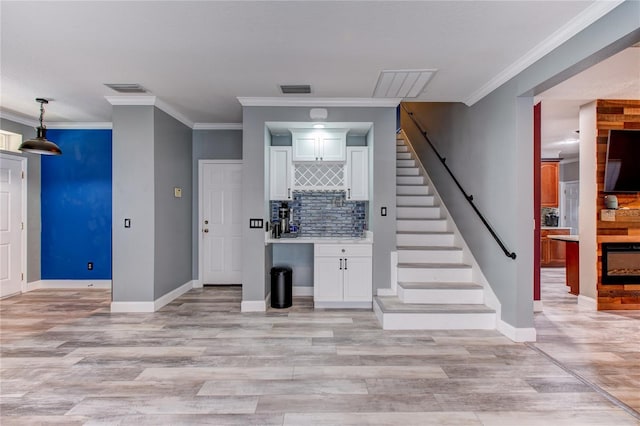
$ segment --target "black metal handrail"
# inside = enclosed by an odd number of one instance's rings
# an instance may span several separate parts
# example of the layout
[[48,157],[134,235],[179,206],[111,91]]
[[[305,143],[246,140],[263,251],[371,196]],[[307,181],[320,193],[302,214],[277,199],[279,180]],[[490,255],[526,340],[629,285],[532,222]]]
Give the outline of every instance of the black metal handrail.
[[442,157],[434,145],[429,138],[426,131],[422,127],[418,121],[414,116],[413,112],[409,111],[405,105],[401,104],[402,107],[409,116],[420,132],[428,144],[434,152],[453,180],[456,185],[462,193],[480,219],[502,250],[506,256],[512,259],[516,259],[516,253],[508,250],[500,238],[473,202],[473,195],[468,195],[446,163],[446,158]]

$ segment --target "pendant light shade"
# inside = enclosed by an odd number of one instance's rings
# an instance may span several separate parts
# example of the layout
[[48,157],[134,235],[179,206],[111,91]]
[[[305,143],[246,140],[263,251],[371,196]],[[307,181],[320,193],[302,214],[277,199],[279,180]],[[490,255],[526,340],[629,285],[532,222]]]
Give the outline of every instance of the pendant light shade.
[[23,142],[18,149],[23,152],[27,152],[44,155],[61,155],[62,153],[61,149],[54,143],[46,139],[46,128],[43,123],[44,108],[44,104],[48,104],[48,100],[43,98],[37,98],[36,101],[40,103],[40,126],[36,128],[37,134],[35,138]]

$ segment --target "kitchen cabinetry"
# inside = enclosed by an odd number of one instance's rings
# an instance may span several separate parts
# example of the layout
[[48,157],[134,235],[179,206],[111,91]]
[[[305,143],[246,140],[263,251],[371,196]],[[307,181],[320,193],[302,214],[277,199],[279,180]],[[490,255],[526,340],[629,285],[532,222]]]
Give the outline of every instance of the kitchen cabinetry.
[[347,147],[346,178],[346,196],[347,200],[369,200],[369,166],[368,147]]
[[347,130],[335,130],[291,130],[292,136],[293,158],[293,162],[344,162],[346,155],[346,138]]
[[292,162],[291,164],[292,151],[291,147],[286,146],[270,147],[270,200],[290,200],[292,197]]
[[541,229],[541,267],[561,267],[565,266],[566,258],[566,247],[564,242],[556,240],[549,239],[548,235],[569,235],[569,229]]
[[372,304],[372,244],[314,244],[314,308],[370,308]]
[[541,164],[540,182],[541,186],[541,207],[558,207],[559,203],[559,161],[543,161]]

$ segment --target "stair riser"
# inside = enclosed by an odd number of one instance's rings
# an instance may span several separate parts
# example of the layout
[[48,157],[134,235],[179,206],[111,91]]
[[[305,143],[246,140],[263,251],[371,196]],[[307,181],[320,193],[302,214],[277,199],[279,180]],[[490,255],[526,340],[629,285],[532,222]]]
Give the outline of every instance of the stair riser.
[[441,211],[439,207],[397,207],[396,214],[396,218],[401,219],[421,218],[436,219],[441,218]]
[[407,160],[412,158],[412,154],[409,152],[398,152],[397,155],[397,160]]
[[398,185],[396,188],[396,194],[400,196],[403,195],[429,195],[429,187],[425,185],[420,186]]
[[396,184],[399,185],[404,185],[402,184],[411,185],[423,185],[424,183],[424,177],[422,176],[397,176],[396,179]]
[[486,330],[495,329],[496,323],[496,317],[494,313],[480,314],[425,314],[377,313],[378,318],[384,330],[422,330],[467,329]]
[[462,250],[397,250],[398,258],[398,263],[462,263],[463,259]]
[[396,150],[398,152],[409,152],[408,147],[405,145],[397,145]]
[[454,246],[454,234],[397,234],[396,242],[398,246],[431,246],[450,247]]
[[475,290],[467,289],[405,289],[398,286],[398,298],[405,303],[443,304],[457,303],[455,304],[483,304],[483,291],[480,289]]
[[447,230],[447,220],[397,220],[396,229],[399,231],[422,232],[443,232]]
[[470,268],[451,269],[445,268],[405,268],[399,267],[397,273],[398,277],[398,281],[411,282],[472,282],[472,273]]
[[424,196],[396,196],[396,206],[434,206],[435,202],[435,196],[426,195]]
[[417,165],[416,164],[415,160],[411,159],[401,160],[398,159],[396,162],[396,166],[399,167],[414,167]]
[[414,167],[410,167],[408,168],[397,168],[396,171],[396,175],[399,176],[420,176],[419,169]]

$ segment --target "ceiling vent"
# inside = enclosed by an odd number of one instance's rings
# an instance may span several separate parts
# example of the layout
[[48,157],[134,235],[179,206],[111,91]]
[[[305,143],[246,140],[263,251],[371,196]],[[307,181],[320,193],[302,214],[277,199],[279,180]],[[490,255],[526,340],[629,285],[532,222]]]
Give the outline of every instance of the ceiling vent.
[[311,89],[310,85],[280,85],[280,88],[283,94],[309,94],[311,93]]
[[108,87],[117,92],[122,93],[147,93],[147,90],[139,84],[135,83],[136,84],[104,84]]
[[420,95],[433,76],[438,71],[435,69],[423,69],[421,70],[386,70],[381,72],[376,85],[373,96],[380,98],[414,98]]

